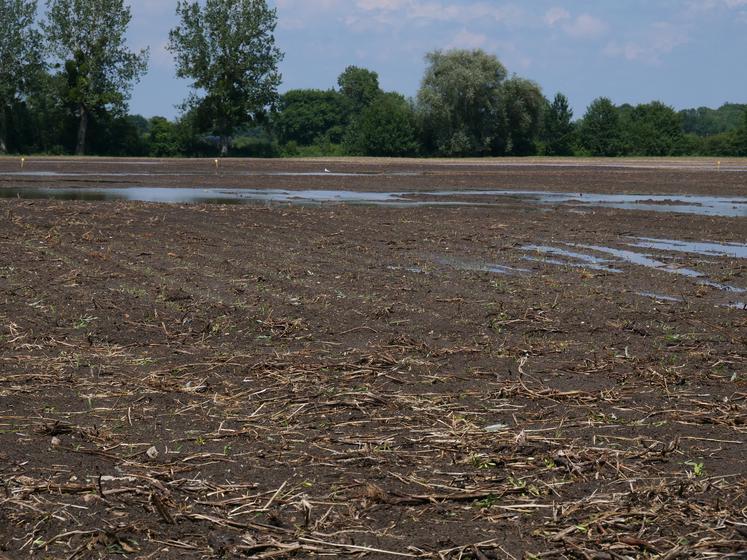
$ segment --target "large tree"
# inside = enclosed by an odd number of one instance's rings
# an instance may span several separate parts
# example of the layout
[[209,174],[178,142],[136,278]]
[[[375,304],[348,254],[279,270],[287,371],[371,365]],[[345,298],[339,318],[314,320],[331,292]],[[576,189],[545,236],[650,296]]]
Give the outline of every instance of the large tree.
[[48,11],[47,21],[42,24],[52,54],[62,62],[67,80],[66,99],[74,108],[79,121],[75,153],[82,155],[86,148],[86,137],[90,116],[96,112],[106,112],[118,117],[125,113],[132,87],[147,70],[148,48],[137,52],[130,51],[126,44],[126,34],[131,18],[130,7],[124,5],[123,0],[47,0]]
[[0,153],[7,151],[8,118],[13,105],[17,103],[20,96],[28,92],[33,84],[33,77],[41,67],[39,48],[39,36],[33,27],[37,5],[36,0],[29,1],[19,0],[0,0]]
[[338,85],[342,94],[350,101],[353,112],[357,114],[374,101],[382,92],[379,86],[378,74],[367,69],[354,66],[348,66],[338,78]]
[[622,144],[620,120],[618,110],[608,98],[601,97],[595,100],[588,107],[579,129],[579,139],[582,146],[593,156],[619,156],[622,152]]
[[308,89],[287,91],[281,98],[278,113],[273,116],[273,127],[281,143],[295,142],[299,145],[308,146],[318,141],[327,140],[334,143],[339,143],[343,135],[350,111],[350,102],[339,92],[332,90],[327,91]]
[[626,154],[644,156],[663,156],[678,155],[681,151],[684,138],[681,116],[670,107],[658,101],[645,104],[641,104],[634,107],[626,107],[621,120],[621,125]]
[[277,19],[276,9],[269,9],[265,0],[207,0],[203,8],[195,1],[179,1],[176,10],[181,23],[170,32],[169,49],[175,56],[178,77],[193,79],[193,92],[184,106],[198,109],[202,117],[201,122],[209,124],[210,130],[221,138],[221,154],[227,154],[231,137],[238,127],[257,123],[264,115],[268,107],[274,106],[278,99],[277,89],[282,79],[277,67],[284,56],[275,45],[274,35]]
[[542,120],[544,108],[546,101],[539,86],[534,82],[516,77],[512,77],[503,83],[501,89],[501,116],[505,119],[502,136],[499,130],[497,136],[498,144],[504,147],[505,153],[517,156],[525,156],[537,154],[537,141],[542,128]]
[[345,140],[347,152],[354,155],[399,157],[416,154],[417,148],[415,115],[412,107],[404,97],[397,93],[381,93],[363,109],[350,125]]
[[739,128],[735,131],[734,140],[734,150],[736,155],[743,156],[747,156],[747,109],[746,107],[743,113],[742,122]]
[[573,154],[573,146],[574,126],[572,120],[573,112],[569,105],[567,97],[561,93],[557,93],[552,103],[548,105],[545,112],[544,127],[544,131],[545,155],[552,156],[568,156]]
[[452,50],[447,52],[435,51],[425,55],[428,66],[417,96],[418,110],[421,119],[427,147],[443,155],[481,155],[491,153],[501,126],[502,85],[507,76],[506,70],[497,58],[480,50]]

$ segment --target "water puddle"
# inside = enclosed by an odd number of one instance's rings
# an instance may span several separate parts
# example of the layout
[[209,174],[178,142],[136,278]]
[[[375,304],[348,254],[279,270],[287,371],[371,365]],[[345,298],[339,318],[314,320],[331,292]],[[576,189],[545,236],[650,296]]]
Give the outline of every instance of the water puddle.
[[707,280],[702,280],[697,283],[703,285],[708,286],[722,291],[734,293],[747,293],[747,289],[737,287]]
[[[215,172],[222,176],[273,177],[412,177],[422,175],[415,172],[342,172],[326,171],[292,172],[250,171],[232,170],[217,170],[206,165],[211,172]],[[205,172],[193,172],[189,173],[168,171],[156,172],[109,172],[105,171],[91,172],[38,171],[27,170],[25,171],[0,172],[0,177],[49,177],[53,178],[80,177],[155,177],[204,176]]]
[[609,262],[609,260],[599,257],[582,253],[571,251],[564,249],[550,246],[534,245],[529,245],[522,247],[522,250],[543,253],[560,256],[593,264],[603,265]]
[[574,268],[579,268],[615,273],[621,273],[621,270],[613,268],[610,266],[599,265],[590,263],[575,263],[559,259],[549,258],[540,258],[528,256],[523,256],[522,259],[529,262],[535,262],[560,266],[564,266]]
[[684,267],[668,265],[648,255],[631,251],[596,245],[574,244],[568,244],[572,247],[586,249],[611,255],[617,258],[619,261],[631,264],[697,279],[698,284],[715,288],[722,291],[737,293],[746,293],[747,289],[737,287],[712,281],[706,278],[704,274],[698,271]]
[[103,177],[154,177],[175,176],[179,177],[194,176],[199,175],[194,173],[188,173],[166,172],[162,173],[140,172],[69,172],[43,171],[21,171],[19,172],[8,172],[0,173],[0,177],[31,177],[56,178]]
[[640,291],[642,292],[636,292],[639,296],[650,298],[658,301],[669,302],[675,302],[680,303],[684,301],[681,298],[670,296],[660,294],[652,292]]
[[546,263],[561,266],[565,266],[618,273],[623,271],[613,268],[608,259],[551,246],[537,245],[522,246],[522,250],[529,251],[546,255],[550,255],[563,258],[542,257],[542,258],[527,256],[522,257],[525,261]]
[[482,272],[487,272],[504,275],[513,275],[533,272],[527,269],[518,268],[497,264],[471,261],[450,257],[438,257],[433,260],[438,264],[448,266],[460,270]]
[[426,272],[422,268],[414,266],[408,267],[390,265],[386,267],[387,270],[394,271],[402,271],[409,272],[415,274],[425,274]]
[[617,258],[618,261],[677,274],[693,278],[699,278],[705,275],[697,271],[683,267],[676,267],[666,264],[647,255],[631,251],[596,245],[574,244],[569,244],[577,248],[588,249],[594,251],[611,255]]
[[720,256],[744,259],[747,259],[747,245],[742,244],[730,243],[700,242],[685,241],[664,239],[648,238],[637,238],[636,243],[629,243],[629,245],[636,247],[668,251],[688,253],[710,256]]
[[[585,206],[730,217],[747,217],[747,197],[722,197],[683,195],[617,195],[564,193],[544,191],[513,191],[499,190],[371,192],[343,190],[303,190],[220,188],[171,188],[137,187],[111,189],[94,187],[60,188],[13,187],[0,189],[0,198],[46,198],[68,200],[118,200],[183,203],[217,202],[228,203],[232,200],[238,203],[279,202],[298,204],[323,203],[348,203],[405,207],[416,206],[496,206],[504,203],[507,198],[517,199],[521,202],[558,207],[567,207],[569,211],[578,211],[578,206]],[[27,171],[5,174],[7,176],[70,177],[92,176],[105,177],[154,176],[159,174],[139,173],[62,173],[43,171]],[[301,173],[280,172],[276,173],[246,172],[237,175],[256,176],[328,176],[332,177],[383,176],[388,174],[311,172]],[[197,174],[167,173],[162,175],[180,176]]]
[[[464,202],[437,200],[421,200],[404,198],[405,193],[385,192],[372,192],[337,190],[307,190],[216,188],[142,187],[108,188],[76,187],[65,188],[36,187],[32,188],[0,188],[0,198],[45,199],[75,201],[129,201],[185,204],[190,203],[251,204],[284,203],[302,205],[333,203],[392,206],[397,207],[438,206],[464,206]],[[475,206],[483,206],[483,203],[471,203]]]
[[234,195],[215,189],[193,189],[132,187],[128,188],[23,188],[0,189],[0,198],[44,199],[70,201],[132,201],[170,203],[208,203],[237,204],[241,203]]
[[564,206],[569,205],[670,213],[681,213],[711,216],[734,217],[747,217],[747,197],[728,197],[689,195],[657,195],[643,194],[637,195],[617,194],[571,193],[566,192],[536,191],[478,190],[472,191],[442,191],[435,193],[421,193],[429,196],[517,197],[540,204],[555,206]]
[[[564,244],[576,250],[544,245],[528,245],[521,247],[521,250],[542,254],[542,257],[523,255],[522,260],[560,266],[589,269],[615,273],[624,272],[615,265],[629,264],[679,275],[695,279],[698,284],[714,288],[724,292],[737,293],[747,293],[747,289],[712,281],[702,272],[672,263],[668,264],[650,255],[633,251],[598,245],[567,243]],[[662,240],[651,238],[638,238],[645,248],[654,248],[663,250],[703,253],[716,256],[741,256],[745,246],[734,244],[711,243],[711,242],[696,243],[672,240]],[[638,292],[641,296],[658,298],[664,301],[682,301],[650,292]],[[577,249],[582,249],[606,255],[605,257],[581,252]]]

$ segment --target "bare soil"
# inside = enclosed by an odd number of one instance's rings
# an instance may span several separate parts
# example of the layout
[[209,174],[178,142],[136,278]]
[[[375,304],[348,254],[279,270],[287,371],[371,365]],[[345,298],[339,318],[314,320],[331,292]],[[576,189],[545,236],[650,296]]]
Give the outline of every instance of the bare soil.
[[[0,558],[308,558],[325,557],[471,559],[520,558],[738,558],[747,551],[747,311],[722,306],[745,298],[667,271],[626,265],[621,274],[524,260],[526,244],[578,243],[624,248],[630,236],[747,243],[747,220],[622,210],[546,208],[510,201],[497,207],[251,206],[84,202],[0,199],[0,481]],[[128,185],[377,190],[493,188],[603,192],[747,195],[746,161],[723,162],[721,172],[708,160],[622,162],[474,162],[365,160],[303,161],[202,160],[27,160],[25,170],[69,172],[78,176],[13,176],[18,159],[0,159],[0,186]],[[747,289],[747,259],[679,254],[677,264],[698,270],[716,282]],[[529,271],[508,275],[469,269],[458,263],[494,263]],[[318,170],[371,173],[352,177],[273,175]],[[640,296],[642,291],[677,296],[681,303]]]

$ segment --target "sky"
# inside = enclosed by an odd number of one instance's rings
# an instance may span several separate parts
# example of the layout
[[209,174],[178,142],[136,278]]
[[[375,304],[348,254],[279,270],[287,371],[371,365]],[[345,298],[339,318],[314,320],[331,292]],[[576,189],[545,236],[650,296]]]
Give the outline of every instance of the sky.
[[[284,81],[279,91],[298,88],[330,89],[336,86],[337,76],[350,64],[377,71],[382,89],[415,97],[425,68],[424,54],[437,49],[482,49],[497,56],[510,72],[537,82],[549,99],[560,91],[568,97],[577,118],[582,116],[590,102],[603,95],[617,104],[662,101],[676,109],[704,106],[717,107],[726,102],[747,103],[747,0],[530,0],[520,1],[484,0],[269,0],[268,4],[277,9],[276,45],[286,54],[280,66]],[[151,47],[149,72],[133,90],[129,111],[149,117],[159,115],[174,119],[179,113],[177,106],[189,92],[189,82],[176,79],[173,58],[166,48],[169,30],[176,25],[175,0],[129,0],[133,17],[128,38],[133,48]]]

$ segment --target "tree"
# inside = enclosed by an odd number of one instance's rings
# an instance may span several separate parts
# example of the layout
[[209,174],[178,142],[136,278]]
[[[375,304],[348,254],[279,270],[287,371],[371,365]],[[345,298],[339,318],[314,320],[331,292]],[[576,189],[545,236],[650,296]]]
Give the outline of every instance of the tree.
[[172,123],[163,117],[157,116],[150,119],[150,128],[148,136],[150,148],[148,153],[154,157],[171,157],[176,156],[179,152],[179,138],[178,140],[176,125]]
[[89,117],[96,111],[108,111],[119,117],[125,113],[133,84],[138,81],[147,69],[148,48],[135,53],[128,49],[125,36],[131,19],[130,7],[125,7],[122,0],[47,0],[48,12],[47,21],[42,24],[51,51],[64,65],[64,73],[68,80],[67,99],[74,106],[79,121],[75,153],[81,155],[85,153]]
[[40,41],[38,33],[33,27],[37,6],[36,0],[29,1],[19,0],[0,0],[0,154],[7,151],[10,109],[19,101],[19,96],[29,91],[32,87],[33,77],[42,68],[39,46]]
[[593,101],[587,109],[579,130],[579,139],[582,146],[593,156],[617,156],[621,154],[622,148],[620,122],[618,112],[613,103],[607,98],[602,97]]
[[417,150],[415,117],[413,109],[402,95],[395,93],[382,93],[366,107],[350,126],[345,141],[347,151],[354,155],[377,156],[405,156],[414,154]]
[[500,126],[499,114],[501,101],[502,85],[507,75],[506,70],[497,58],[480,50],[452,50],[447,52],[436,51],[426,54],[427,68],[417,98],[418,110],[422,123],[425,143],[428,148],[444,155],[477,155],[490,153]]
[[176,11],[181,25],[171,30],[168,49],[175,55],[178,77],[193,79],[193,93],[185,104],[185,108],[198,108],[202,116],[200,121],[209,123],[209,129],[220,137],[221,154],[227,154],[231,137],[238,126],[254,125],[262,119],[267,108],[274,106],[278,98],[277,89],[281,81],[277,66],[284,56],[275,45],[274,35],[277,19],[276,10],[269,8],[264,0],[207,0],[203,9],[197,1],[178,1]]
[[340,91],[350,102],[354,113],[359,113],[372,102],[382,93],[379,86],[378,75],[376,72],[354,66],[348,66],[338,78],[338,84]]
[[747,108],[744,109],[741,126],[735,131],[734,146],[736,155],[741,156],[747,156]]
[[747,108],[747,104],[742,104],[726,103],[717,109],[702,107],[695,109],[687,109],[680,112],[682,120],[682,127],[684,132],[696,134],[699,136],[708,136],[736,130],[740,125],[743,113]]
[[552,103],[546,109],[544,123],[544,135],[543,133],[545,155],[552,156],[568,156],[573,154],[574,130],[574,126],[572,120],[573,112],[569,105],[567,97],[561,93],[557,93]]
[[273,116],[273,126],[282,144],[293,142],[299,145],[306,146],[310,145],[325,137],[331,141],[337,143],[341,141],[350,111],[350,102],[341,94],[333,90],[324,91],[320,90],[302,89],[304,90],[290,90],[282,96],[279,105],[279,112]]
[[680,115],[671,108],[657,101],[646,104],[641,104],[635,107],[629,108],[622,113],[621,124],[626,153],[643,156],[664,156],[675,155],[682,147],[684,139]]
[[537,151],[536,142],[542,127],[542,120],[544,108],[546,101],[539,86],[535,83],[518,77],[513,77],[503,83],[501,89],[501,113],[505,121],[502,134],[497,135],[500,145],[504,146],[506,153],[518,156],[534,155]]

